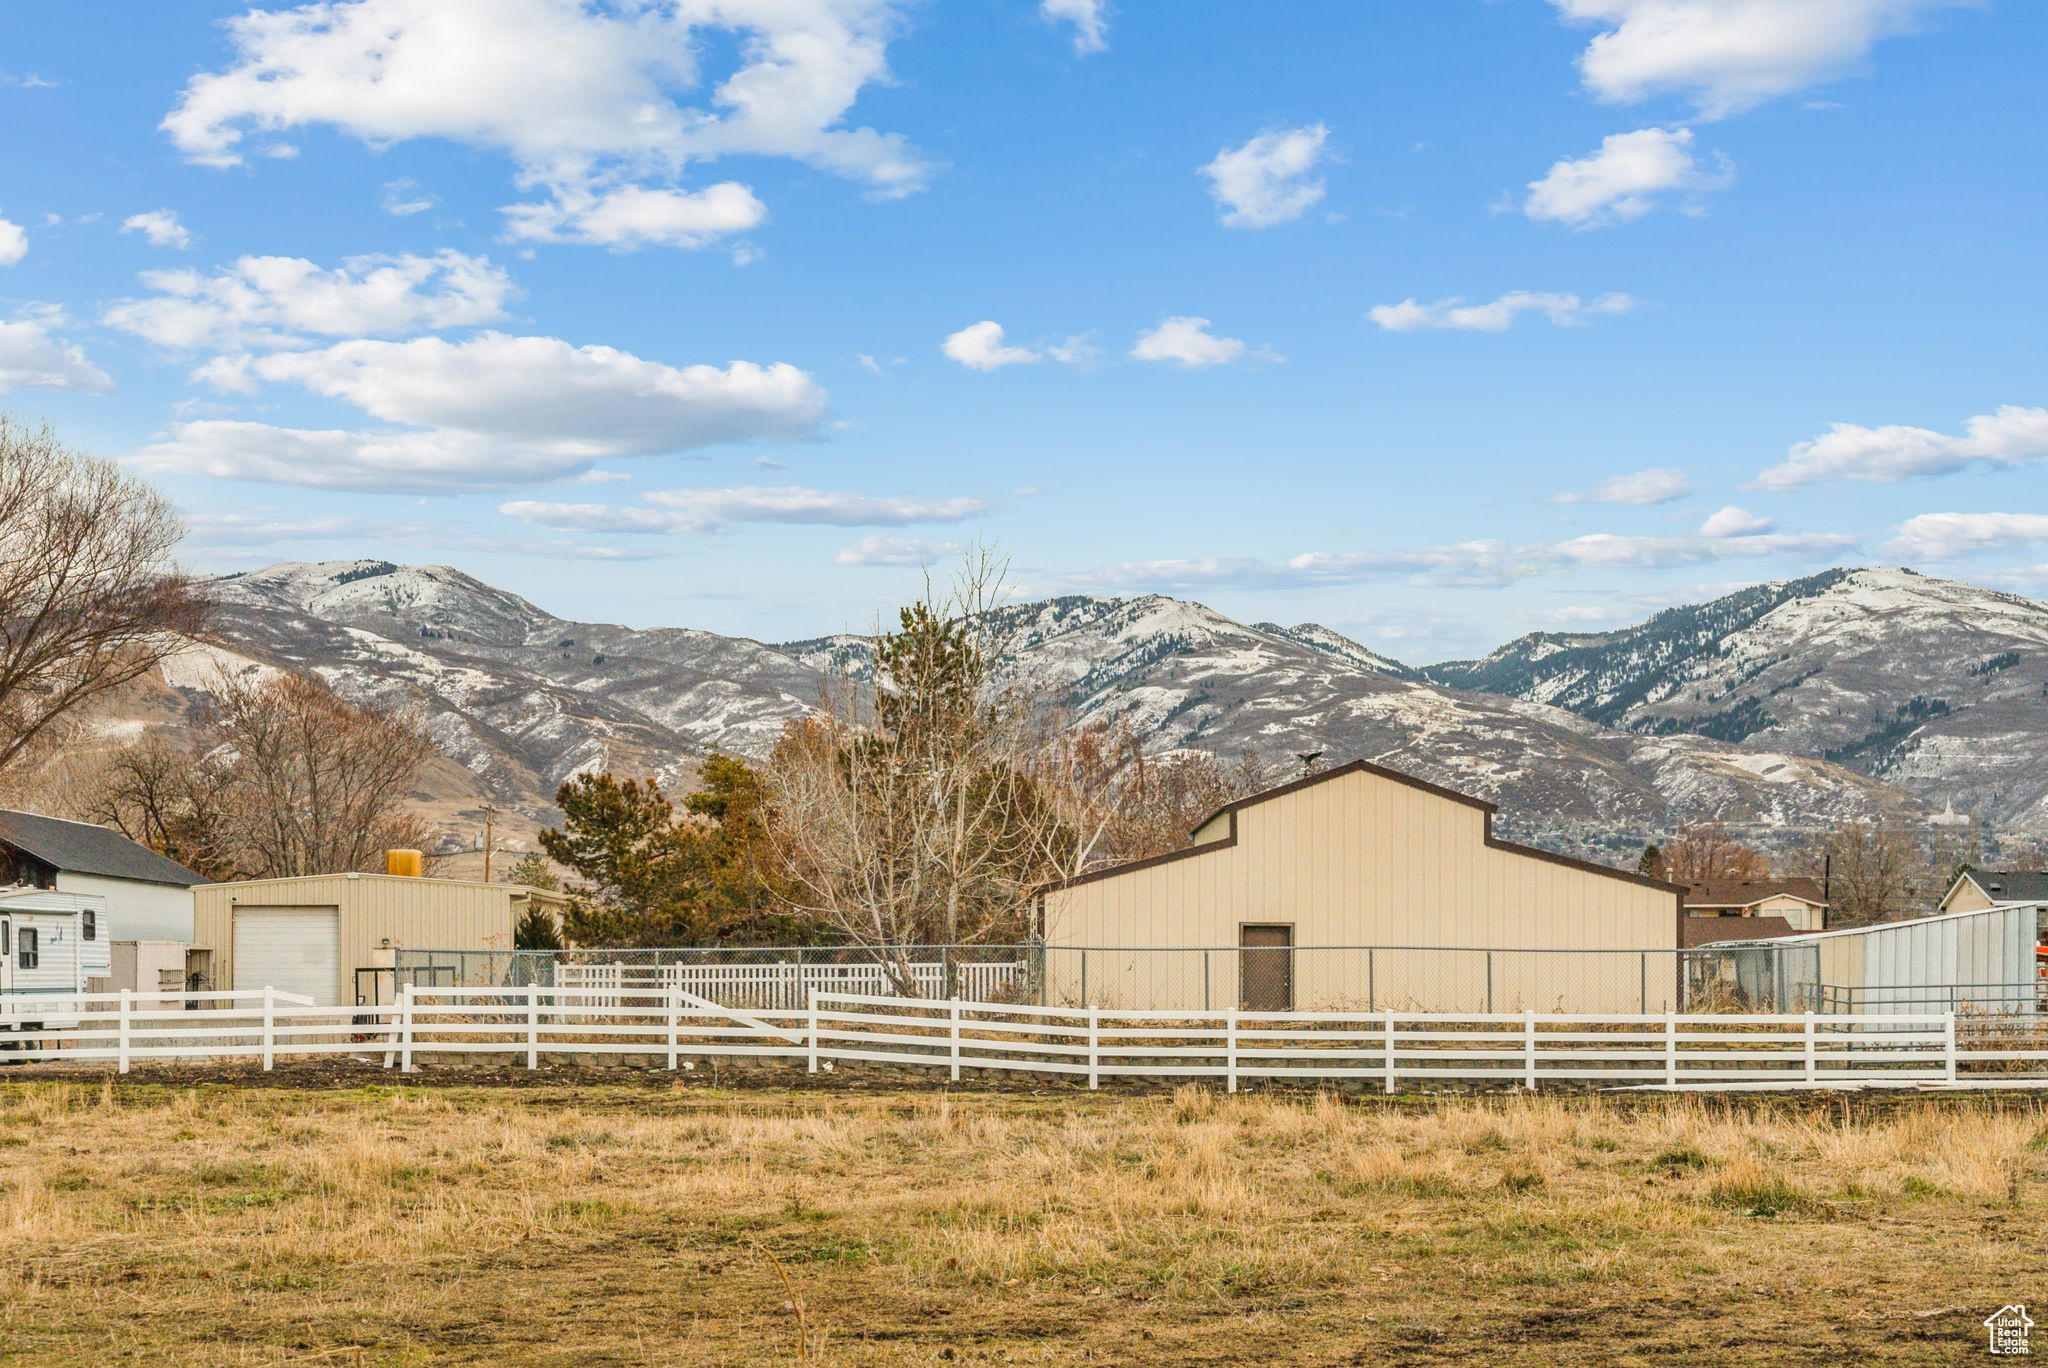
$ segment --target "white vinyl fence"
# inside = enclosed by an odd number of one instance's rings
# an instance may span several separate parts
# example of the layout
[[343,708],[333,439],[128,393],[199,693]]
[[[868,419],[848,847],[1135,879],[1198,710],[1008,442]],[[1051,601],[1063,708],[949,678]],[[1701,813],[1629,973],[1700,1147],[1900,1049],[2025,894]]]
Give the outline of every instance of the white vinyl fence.
[[279,991],[137,996],[131,993],[0,999],[0,1060],[113,1063],[125,1073],[135,1061],[297,1058],[351,1054],[410,1071],[425,1057],[478,1056],[538,1067],[542,1058],[614,1056],[673,1069],[720,1057],[799,1061],[816,1073],[845,1062],[940,1070],[956,1081],[968,1070],[1063,1077],[1092,1086],[1117,1078],[1214,1080],[1232,1091],[1248,1081],[1351,1081],[1384,1087],[1470,1083],[1539,1088],[1548,1083],[1712,1089],[1876,1085],[2048,1086],[2048,1040],[2034,1023],[1936,1013],[1859,1015],[1300,1013],[1138,1011],[1058,1008],[811,990],[801,1010],[733,1008],[672,984],[656,990],[607,983],[596,987],[407,988],[397,1004],[369,1009],[322,1007]]
[[[894,985],[886,968],[880,964],[694,963],[563,962],[553,967],[555,986],[567,989],[610,990],[608,995],[591,998],[592,1007],[616,1007],[621,990],[660,993],[673,988],[729,1006],[757,1010],[803,1010],[811,992],[894,995]],[[1028,981],[1028,966],[1012,962],[955,962],[951,967],[962,995],[978,1000],[1000,1000],[1017,996]],[[946,963],[914,960],[905,967],[919,997],[937,999],[946,997]]]

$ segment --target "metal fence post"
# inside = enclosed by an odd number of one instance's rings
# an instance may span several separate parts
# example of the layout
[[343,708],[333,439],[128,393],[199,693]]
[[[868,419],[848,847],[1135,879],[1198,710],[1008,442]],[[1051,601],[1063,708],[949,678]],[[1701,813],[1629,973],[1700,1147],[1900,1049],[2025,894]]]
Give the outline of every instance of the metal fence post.
[[1088,1081],[1091,1091],[1099,1087],[1099,1010],[1090,1006],[1088,1013]]
[[1493,953],[1489,948],[1485,953],[1486,999],[1486,1010],[1489,1015],[1494,1012]]
[[958,998],[954,997],[949,1002],[949,1039],[950,1077],[952,1081],[959,1082],[961,1075],[961,1006]]
[[1945,1078],[1952,1082],[1957,1079],[1958,1065],[1957,1016],[1952,1010],[1945,1014],[1944,1029]]
[[1084,1005],[1090,1001],[1088,991],[1088,952],[1085,948],[1080,951],[1080,1000]]
[[666,988],[667,1067],[671,1072],[678,1068],[678,1021],[680,1006],[680,984],[673,982]]
[[818,990],[814,983],[807,990],[806,1027],[807,1051],[807,1072],[816,1073],[819,1067],[818,1010]]
[[1238,1012],[1235,1007],[1226,1011],[1226,1091],[1232,1093],[1238,1091]]
[[273,1069],[275,1053],[275,987],[267,984],[264,990],[262,1030],[262,1066],[265,1071]]
[[1665,1080],[1667,1086],[1675,1086],[1677,1082],[1677,1016],[1675,1012],[1667,1011],[1665,1025]]
[[125,1074],[130,1071],[130,1021],[132,1001],[132,991],[127,988],[121,988],[118,1012],[117,1043],[118,1073]]
[[1810,1084],[1817,1081],[1816,1028],[1815,1014],[1810,1011],[1804,1014],[1804,1068],[1806,1081]]
[[1384,1062],[1384,1090],[1391,1095],[1396,1089],[1395,1030],[1395,1014],[1392,1008],[1387,1008],[1385,1013]]
[[401,1071],[407,1073],[414,1072],[413,1054],[414,1046],[414,990],[412,984],[407,984],[400,994],[400,1057]]
[[1639,1012],[1647,1014],[1647,951],[1640,953],[1639,960]]
[[1205,948],[1202,952],[1203,972],[1203,1008],[1205,1012],[1212,1010],[1211,991],[1211,952]]
[[530,1071],[537,1069],[538,1062],[539,988],[537,983],[530,981],[527,985],[527,1065]]
[[1536,1014],[1534,1009],[1524,1009],[1524,1058],[1525,1086],[1533,1092],[1537,1087],[1537,1061]]
[[1369,946],[1367,950],[1368,986],[1368,1000],[1366,1005],[1368,1011],[1373,1010],[1376,999],[1376,975],[1375,950]]

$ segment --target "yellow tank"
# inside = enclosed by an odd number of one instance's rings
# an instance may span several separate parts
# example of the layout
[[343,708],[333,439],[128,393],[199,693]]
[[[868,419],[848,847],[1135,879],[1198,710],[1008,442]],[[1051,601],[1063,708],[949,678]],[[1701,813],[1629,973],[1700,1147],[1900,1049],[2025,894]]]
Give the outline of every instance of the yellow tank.
[[387,875],[418,878],[423,876],[424,860],[422,851],[410,849],[391,849],[386,852],[386,871]]

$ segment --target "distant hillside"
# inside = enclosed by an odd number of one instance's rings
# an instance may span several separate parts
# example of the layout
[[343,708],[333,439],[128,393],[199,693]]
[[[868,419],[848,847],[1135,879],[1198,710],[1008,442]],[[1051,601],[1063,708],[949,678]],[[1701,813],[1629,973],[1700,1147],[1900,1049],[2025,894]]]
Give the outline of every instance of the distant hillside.
[[[1928,809],[1889,784],[1776,744],[1745,745],[1679,732],[1615,729],[1546,703],[1447,686],[1321,626],[1244,625],[1198,605],[1158,595],[1125,600],[1077,595],[1003,609],[996,620],[1006,668],[1054,687],[1084,721],[1128,721],[1157,749],[1200,748],[1231,755],[1248,749],[1286,766],[1298,751],[1374,759],[1500,803],[1502,829],[1565,851],[1620,857],[1681,821],[1718,818],[1770,838],[1868,813],[1918,821]],[[467,809],[443,794],[451,831],[468,831],[485,796],[529,821],[549,819],[553,789],[574,772],[607,766],[685,786],[712,747],[763,757],[787,723],[815,705],[831,669],[865,669],[871,643],[846,635],[774,646],[685,628],[636,629],[566,620],[451,568],[353,561],[279,565],[214,581],[221,608],[217,642],[174,661],[161,692],[196,708],[215,670],[286,666],[314,671],[347,697],[418,707],[475,796]]]
[[1813,754],[1886,780],[1938,806],[1950,802],[1999,826],[2048,831],[2048,603],[1896,569],[1861,569],[1754,587],[1708,603],[1666,610],[1635,626],[1602,633],[1536,634],[1513,641],[1480,660],[1445,663],[1424,672],[1439,683],[1553,704],[1597,722],[1643,734],[1692,734]]

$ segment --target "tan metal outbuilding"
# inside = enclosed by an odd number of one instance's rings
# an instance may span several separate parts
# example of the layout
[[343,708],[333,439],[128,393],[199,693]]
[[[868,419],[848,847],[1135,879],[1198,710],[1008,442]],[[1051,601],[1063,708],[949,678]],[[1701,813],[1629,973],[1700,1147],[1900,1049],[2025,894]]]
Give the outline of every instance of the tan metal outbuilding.
[[1493,804],[1361,760],[1231,803],[1200,824],[1189,849],[1080,876],[1040,890],[1048,1001],[1159,1009],[1219,1008],[1324,1010],[1392,1007],[1439,1011],[1666,1011],[1679,1006],[1680,886],[1496,839],[1492,833]]
[[194,890],[194,943],[212,950],[215,988],[241,990],[268,986],[309,995],[326,1005],[350,1005],[357,1001],[356,970],[390,968],[394,950],[402,947],[510,951],[517,923],[534,899],[553,907],[560,897],[521,885],[360,873],[344,873],[206,885]]

